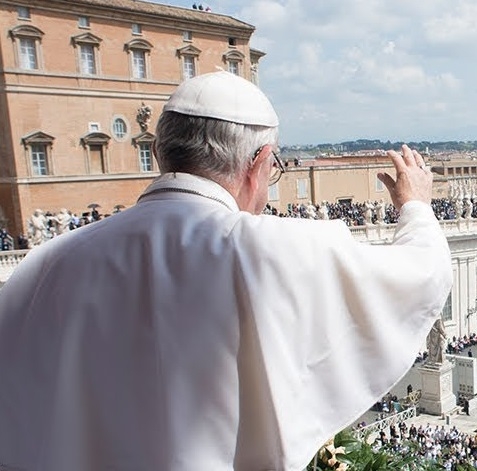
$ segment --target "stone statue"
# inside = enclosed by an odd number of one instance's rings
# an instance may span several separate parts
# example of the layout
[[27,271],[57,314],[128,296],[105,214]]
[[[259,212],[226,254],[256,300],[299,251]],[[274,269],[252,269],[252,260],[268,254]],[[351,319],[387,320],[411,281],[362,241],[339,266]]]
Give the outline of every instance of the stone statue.
[[312,203],[310,200],[306,208],[306,213],[308,218],[311,219],[316,219],[317,217],[315,207]]
[[370,200],[367,200],[365,203],[364,214],[366,224],[373,224],[372,220],[373,218],[374,206]]
[[55,223],[56,229],[56,234],[59,235],[70,231],[70,222],[72,221],[72,217],[71,215],[66,208],[62,208],[60,211],[53,219]]
[[463,210],[463,200],[461,196],[458,196],[455,201],[456,217],[456,219],[460,219],[462,218]]
[[140,126],[142,131],[144,132],[148,129],[151,119],[152,113],[152,109],[149,105],[145,105],[144,101],[140,107],[137,111],[136,120]]
[[318,218],[322,220],[328,220],[329,218],[327,202],[326,201],[322,201],[322,202],[318,209]]
[[378,224],[385,224],[386,208],[386,207],[385,203],[383,199],[379,199],[381,200],[376,204],[375,209],[377,217],[377,220]]
[[470,199],[470,198],[465,197],[463,201],[463,218],[466,219],[470,219],[472,215],[473,205]]
[[437,319],[427,337],[426,344],[427,342],[428,357],[425,363],[436,364],[440,364],[444,363],[445,359],[446,345],[447,344],[446,340],[447,338],[442,318]]
[[29,247],[31,248],[40,245],[47,240],[48,226],[46,217],[41,209],[36,209],[32,216],[30,218],[28,222],[29,228]]

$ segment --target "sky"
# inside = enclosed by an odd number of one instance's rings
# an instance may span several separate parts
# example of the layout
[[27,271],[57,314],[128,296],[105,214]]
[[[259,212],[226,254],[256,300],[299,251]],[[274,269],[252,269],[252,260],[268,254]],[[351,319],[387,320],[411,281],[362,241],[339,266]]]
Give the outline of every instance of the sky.
[[[332,143],[358,139],[380,139],[384,141],[418,141],[477,140],[477,0],[210,0],[201,4],[216,13],[228,15],[255,26],[250,46],[266,53],[259,65],[260,87],[271,100],[280,118],[280,142],[288,145]],[[173,0],[157,2],[191,9],[193,1]]]

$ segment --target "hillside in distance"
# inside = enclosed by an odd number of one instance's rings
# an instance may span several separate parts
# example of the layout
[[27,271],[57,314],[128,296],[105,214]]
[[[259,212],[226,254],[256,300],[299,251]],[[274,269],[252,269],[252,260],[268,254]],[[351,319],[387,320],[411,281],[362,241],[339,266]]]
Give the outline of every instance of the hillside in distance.
[[359,139],[352,141],[346,141],[338,143],[328,143],[309,145],[285,145],[280,147],[282,153],[293,153],[298,152],[305,158],[307,153],[311,157],[362,152],[376,150],[400,150],[403,144],[406,144],[422,153],[427,153],[434,154],[452,152],[466,153],[477,152],[477,141],[452,141],[432,142],[428,141],[410,142],[396,142],[365,139]]

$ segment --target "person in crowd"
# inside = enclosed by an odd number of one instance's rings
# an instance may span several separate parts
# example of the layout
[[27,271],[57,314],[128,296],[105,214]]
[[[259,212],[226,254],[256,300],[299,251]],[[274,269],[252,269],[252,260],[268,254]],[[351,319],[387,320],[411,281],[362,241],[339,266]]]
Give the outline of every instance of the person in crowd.
[[10,235],[6,229],[2,228],[1,230],[0,228],[0,236],[1,250],[4,251],[12,250],[13,248],[12,239]]
[[343,221],[280,218],[260,213],[266,205],[269,185],[277,182],[284,170],[278,156],[278,116],[262,90],[243,78],[221,71],[195,77],[181,83],[165,105],[156,128],[154,151],[162,174],[142,193],[136,205],[118,214],[56,238],[28,253],[0,292],[0,462],[13,468],[78,471],[112,469],[185,470],[303,470],[323,442],[350,424],[388,391],[409,369],[448,296],[452,281],[450,249],[430,206],[432,175],[419,153],[403,145],[402,153],[388,152],[396,172],[379,174],[400,214],[391,245],[359,244]]

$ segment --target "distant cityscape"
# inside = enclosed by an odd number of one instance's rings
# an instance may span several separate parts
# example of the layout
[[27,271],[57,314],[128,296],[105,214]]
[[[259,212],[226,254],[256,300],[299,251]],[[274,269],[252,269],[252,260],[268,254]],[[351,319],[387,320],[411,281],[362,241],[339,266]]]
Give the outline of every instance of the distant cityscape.
[[403,144],[407,144],[422,153],[431,155],[464,154],[471,158],[477,155],[477,141],[451,141],[433,142],[427,141],[411,142],[395,141],[397,142],[365,139],[360,139],[352,141],[346,141],[338,143],[328,143],[309,145],[285,145],[280,147],[283,154],[300,154],[300,158],[308,158],[325,157],[331,155],[356,154],[362,153],[366,154],[372,151],[387,150],[399,150]]

